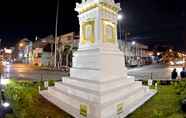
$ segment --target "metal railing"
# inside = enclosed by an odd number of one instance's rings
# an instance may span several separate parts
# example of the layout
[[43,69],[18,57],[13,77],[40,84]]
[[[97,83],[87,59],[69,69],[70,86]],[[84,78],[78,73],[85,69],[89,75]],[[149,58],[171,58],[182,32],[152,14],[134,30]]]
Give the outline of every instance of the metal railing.
[[48,72],[50,71],[46,72],[41,72],[43,71],[39,72],[5,72],[0,75],[7,79],[13,79],[28,80],[32,80],[36,81],[39,80],[37,81],[44,80],[62,80],[60,79],[64,76],[68,76],[68,75],[67,73],[57,72]]
[[129,76],[134,76],[136,80],[146,80],[150,79],[155,80],[170,80],[171,78],[171,74],[163,72],[141,72],[137,73],[128,73]]

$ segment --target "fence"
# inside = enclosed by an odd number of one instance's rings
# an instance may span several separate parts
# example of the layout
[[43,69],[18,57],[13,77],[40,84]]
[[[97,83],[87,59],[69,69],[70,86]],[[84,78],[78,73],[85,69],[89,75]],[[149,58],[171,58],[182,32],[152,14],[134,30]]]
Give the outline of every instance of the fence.
[[65,76],[69,75],[68,74],[60,72],[48,72],[50,71],[46,72],[42,72],[43,71],[39,72],[5,72],[0,75],[4,78],[14,78],[22,80],[39,80],[37,81],[44,80],[61,80],[61,77]]
[[171,78],[171,77],[170,73],[162,72],[141,72],[137,73],[131,73],[127,74],[130,76],[134,76],[136,80],[146,80],[150,79],[155,80],[170,80]]
[[[52,71],[41,71],[37,72],[5,72],[1,75],[5,78],[10,78],[14,77],[18,79],[36,80],[62,80],[60,79],[64,76],[68,76],[68,73]],[[132,72],[128,73],[128,76],[134,76],[136,80],[146,80],[150,79],[155,80],[170,80],[171,76],[170,78],[170,73],[160,72],[145,72],[131,73]]]

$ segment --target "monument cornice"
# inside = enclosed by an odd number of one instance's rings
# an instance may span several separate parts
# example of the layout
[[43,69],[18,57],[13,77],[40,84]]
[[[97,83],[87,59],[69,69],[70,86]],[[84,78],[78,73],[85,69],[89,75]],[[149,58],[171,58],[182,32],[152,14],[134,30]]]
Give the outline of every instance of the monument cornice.
[[[78,14],[82,14],[93,9],[98,8],[105,10],[114,14],[117,14],[120,9],[121,9],[118,4],[115,5],[104,2],[95,3],[97,2],[93,3],[90,3],[77,4],[76,11],[80,13]],[[82,5],[84,6],[82,7],[81,8]],[[86,4],[84,5],[82,4]]]

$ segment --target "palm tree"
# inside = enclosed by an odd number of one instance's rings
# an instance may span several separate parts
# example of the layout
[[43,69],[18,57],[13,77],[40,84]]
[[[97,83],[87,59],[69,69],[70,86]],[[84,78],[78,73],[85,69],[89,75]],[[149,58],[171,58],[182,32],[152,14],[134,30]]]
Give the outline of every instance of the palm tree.
[[65,45],[64,48],[64,52],[63,50],[65,61],[65,66],[69,67],[70,66],[69,63],[71,59],[69,57],[71,56],[69,56],[72,50],[72,46],[70,45]]

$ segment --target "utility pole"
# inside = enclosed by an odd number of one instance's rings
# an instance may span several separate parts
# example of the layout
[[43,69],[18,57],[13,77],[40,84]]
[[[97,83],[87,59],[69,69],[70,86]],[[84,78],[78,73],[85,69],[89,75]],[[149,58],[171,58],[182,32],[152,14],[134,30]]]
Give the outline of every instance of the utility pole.
[[127,24],[125,22],[124,28],[125,32],[124,30],[125,37],[125,41],[124,39],[125,44],[124,49],[125,47],[124,51],[125,49],[125,63],[128,63],[128,55],[127,57],[128,53],[127,51],[128,51],[127,37],[128,33],[127,32]]
[[54,43],[55,41],[55,46],[54,59],[54,67],[58,66],[57,65],[57,45],[58,47],[57,42],[58,44],[57,40],[57,36],[58,26],[58,22],[59,8],[59,0],[57,0],[57,5],[56,14],[56,18],[55,31],[55,39]]
[[0,39],[0,48],[1,50],[1,45],[2,39]]

